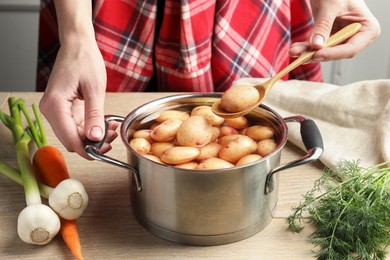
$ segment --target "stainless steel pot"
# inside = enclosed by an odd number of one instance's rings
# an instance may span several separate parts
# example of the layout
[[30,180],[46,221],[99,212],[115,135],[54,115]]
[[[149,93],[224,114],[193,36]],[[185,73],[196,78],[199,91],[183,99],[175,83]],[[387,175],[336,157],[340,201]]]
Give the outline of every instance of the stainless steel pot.
[[[95,159],[128,169],[131,174],[130,181],[130,189],[132,206],[137,220],[148,230],[156,235],[171,241],[194,245],[216,245],[234,242],[244,239],[260,231],[270,223],[278,198],[278,171],[317,160],[322,153],[323,149],[322,139],[317,127],[313,121],[299,116],[286,118],[282,118],[275,112],[267,106],[261,105],[248,115],[250,119],[273,127],[276,133],[276,138],[279,145],[273,153],[254,163],[239,167],[227,169],[200,171],[180,169],[156,163],[137,154],[128,144],[128,136],[136,130],[148,127],[160,112],[170,109],[188,110],[199,105],[210,105],[219,98],[221,94],[188,94],[171,96],[158,99],[141,106],[130,113],[125,117],[115,116],[106,116],[106,122],[113,120],[122,122],[120,134],[128,156],[128,163],[122,162],[103,154],[99,150],[101,143],[88,142],[85,148],[89,155]],[[302,139],[307,149],[307,153],[304,157],[280,166],[281,149],[286,145],[288,130],[285,122],[300,122]]]

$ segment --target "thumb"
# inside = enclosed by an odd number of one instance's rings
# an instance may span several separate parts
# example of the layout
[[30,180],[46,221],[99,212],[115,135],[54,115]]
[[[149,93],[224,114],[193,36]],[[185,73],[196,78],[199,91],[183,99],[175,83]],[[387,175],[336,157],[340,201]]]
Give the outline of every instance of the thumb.
[[104,94],[96,95],[84,97],[85,103],[85,134],[87,138],[93,141],[99,141],[103,139],[105,129],[104,124],[104,114],[103,110],[104,104]]
[[321,7],[315,15],[314,18],[314,25],[310,37],[309,41],[310,47],[314,49],[318,49],[322,48],[329,37],[331,33],[332,27],[337,14],[332,6],[328,4],[322,4]]

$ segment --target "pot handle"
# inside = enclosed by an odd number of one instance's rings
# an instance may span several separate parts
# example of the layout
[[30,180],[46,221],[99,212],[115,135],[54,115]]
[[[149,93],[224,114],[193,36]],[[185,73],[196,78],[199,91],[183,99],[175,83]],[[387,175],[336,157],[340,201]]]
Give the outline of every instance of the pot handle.
[[[115,159],[106,155],[103,154],[100,150],[101,146],[103,145],[106,138],[106,134],[103,139],[101,141],[97,142],[92,141],[88,139],[86,139],[84,144],[85,146],[84,148],[87,153],[91,158],[117,166],[124,168],[131,171],[135,179],[137,190],[140,191],[142,189],[140,176],[138,170],[129,164]],[[105,126],[106,130],[105,133],[107,133],[108,123],[108,122],[112,121],[123,122],[124,118],[119,116],[111,115],[106,115],[105,118]]]
[[265,194],[272,192],[273,188],[273,176],[276,172],[304,164],[314,162],[320,157],[323,152],[324,148],[321,134],[317,126],[313,120],[305,118],[301,116],[294,116],[288,117],[283,119],[287,122],[298,122],[301,124],[300,131],[302,140],[307,150],[307,154],[301,158],[277,167],[272,170],[267,176],[265,188]]

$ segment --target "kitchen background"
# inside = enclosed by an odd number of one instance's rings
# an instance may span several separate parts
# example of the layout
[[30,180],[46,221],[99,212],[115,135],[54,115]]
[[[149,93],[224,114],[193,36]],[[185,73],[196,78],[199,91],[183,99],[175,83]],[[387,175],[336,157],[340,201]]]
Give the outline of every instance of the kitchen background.
[[[38,21],[39,13],[39,0],[0,0],[0,91],[34,91],[35,87],[35,74],[37,54]],[[380,37],[362,52],[352,59],[322,63],[324,71],[324,81],[331,83],[342,85],[357,81],[375,79],[390,79],[390,16],[387,14],[390,9],[390,1],[384,0],[375,1],[369,0],[365,2],[380,22],[382,27],[382,33]]]

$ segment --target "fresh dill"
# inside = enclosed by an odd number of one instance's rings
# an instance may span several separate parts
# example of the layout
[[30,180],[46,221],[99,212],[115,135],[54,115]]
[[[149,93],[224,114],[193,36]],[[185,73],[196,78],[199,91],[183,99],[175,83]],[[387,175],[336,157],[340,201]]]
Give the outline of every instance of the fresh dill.
[[316,181],[313,188],[303,196],[303,200],[297,207],[293,208],[293,212],[287,219],[288,229],[293,232],[300,232],[308,222],[313,224],[316,229],[309,237],[309,241],[319,249],[314,252],[316,258],[329,260],[338,259],[360,259],[379,260],[386,259],[387,252],[386,248],[390,243],[390,161],[366,168],[360,166],[358,161],[340,160],[333,169],[328,168],[324,169],[322,177]]

